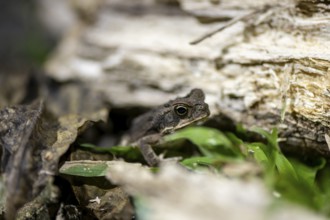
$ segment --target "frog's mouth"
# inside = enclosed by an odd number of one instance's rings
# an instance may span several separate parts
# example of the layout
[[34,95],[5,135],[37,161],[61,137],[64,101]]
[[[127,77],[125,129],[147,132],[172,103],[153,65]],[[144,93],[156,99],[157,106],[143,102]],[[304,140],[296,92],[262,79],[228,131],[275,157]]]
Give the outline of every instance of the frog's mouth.
[[183,121],[178,124],[175,128],[175,130],[180,129],[189,125],[195,124],[199,124],[199,125],[203,123],[206,119],[207,121],[208,115],[209,114],[206,114],[202,116],[191,121],[192,120]]
[[163,133],[168,134],[174,132],[176,130],[178,130],[187,126],[195,124],[200,124],[204,122],[207,118],[208,115],[198,118],[196,118],[196,119],[192,121],[188,120],[180,123],[174,127],[166,128],[164,131],[163,129]]
[[199,125],[203,124],[206,120],[207,122],[208,117],[203,117],[205,118],[202,118],[193,124]]

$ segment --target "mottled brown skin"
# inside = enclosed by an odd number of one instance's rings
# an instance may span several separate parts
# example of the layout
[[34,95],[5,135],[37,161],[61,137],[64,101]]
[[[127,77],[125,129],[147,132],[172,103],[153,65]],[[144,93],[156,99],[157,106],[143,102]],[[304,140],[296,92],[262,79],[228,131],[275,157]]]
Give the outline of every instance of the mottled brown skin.
[[145,159],[149,165],[154,166],[159,164],[160,158],[156,155],[151,146],[157,144],[163,135],[170,133],[178,129],[207,117],[210,115],[208,104],[204,103],[205,97],[204,92],[200,89],[194,89],[186,96],[177,98],[168,102],[163,105],[159,106],[140,116],[135,119],[129,132],[129,142],[134,143],[139,147]]

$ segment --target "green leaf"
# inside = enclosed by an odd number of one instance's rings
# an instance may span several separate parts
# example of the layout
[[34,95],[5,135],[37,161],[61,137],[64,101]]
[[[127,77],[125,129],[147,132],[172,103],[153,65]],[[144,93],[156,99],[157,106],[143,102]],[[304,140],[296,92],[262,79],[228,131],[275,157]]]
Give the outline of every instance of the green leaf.
[[199,166],[217,166],[225,163],[239,161],[236,159],[232,159],[234,158],[224,156],[210,157],[205,156],[203,157],[191,157],[186,159],[181,162],[182,165],[192,168],[196,168]]
[[108,153],[113,155],[117,157],[124,157],[131,160],[136,160],[140,158],[141,156],[141,154],[138,148],[131,146],[119,146],[105,147],[101,147],[90,144],[81,144],[80,147],[94,152],[103,153]]
[[234,134],[230,132],[226,132],[225,134],[229,140],[230,140],[232,144],[231,149],[236,153],[234,154],[239,155],[243,157],[244,153],[242,152],[242,148],[244,144],[244,142]]
[[248,152],[248,154],[252,155],[255,159],[259,163],[264,165],[267,166],[271,164],[273,164],[269,157],[264,150],[267,146],[261,143],[251,143],[246,145]]
[[92,161],[85,160],[81,161],[71,161],[65,162],[62,166],[59,171],[62,174],[77,176],[88,177],[96,177],[105,176],[107,172],[108,165],[107,161]]
[[285,178],[291,179],[292,177],[292,181],[298,181],[298,176],[294,168],[288,159],[283,155],[278,152],[276,152],[275,155],[275,164],[280,176],[282,176]]
[[320,194],[321,194],[320,198],[322,202],[323,206],[321,207],[321,211],[329,216],[330,216],[330,174],[329,169],[330,171],[330,165],[328,164],[326,164],[322,170],[318,173],[318,185],[320,189]]
[[278,141],[277,139],[278,133],[276,128],[273,128],[271,133],[268,132],[260,128],[255,127],[251,129],[251,130],[265,137],[268,142],[270,145],[272,150],[279,151],[280,151],[280,149],[278,145]]
[[182,164],[189,167],[196,167],[198,165],[210,165],[214,164],[215,159],[210,157],[190,157],[192,158],[188,158],[182,161],[181,164]]
[[210,128],[200,127],[189,127],[191,128],[186,128],[174,133],[170,135],[165,136],[165,141],[171,141],[179,139],[184,138],[189,140],[197,146],[203,155],[213,157],[219,155],[226,155],[235,157],[240,156],[233,149],[233,143],[223,133],[218,130]]

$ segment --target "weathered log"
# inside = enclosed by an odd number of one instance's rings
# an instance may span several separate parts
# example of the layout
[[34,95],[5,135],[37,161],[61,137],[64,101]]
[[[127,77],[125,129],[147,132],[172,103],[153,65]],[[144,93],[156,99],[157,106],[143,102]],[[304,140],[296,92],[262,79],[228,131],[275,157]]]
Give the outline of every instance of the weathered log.
[[[329,3],[320,1],[256,1],[240,1],[236,0],[224,1],[197,1],[181,0],[181,8],[172,1],[146,1],[122,0],[104,2],[94,23],[84,27],[78,26],[73,28],[47,63],[46,68],[48,75],[60,81],[65,81],[78,79],[87,83],[90,88],[104,93],[107,100],[113,107],[120,108],[139,106],[149,107],[160,104],[171,98],[185,93],[193,87],[202,88],[207,95],[206,101],[210,104],[212,114],[215,119],[225,116],[235,123],[240,123],[247,127],[257,126],[267,129],[278,126],[283,147],[287,151],[316,152],[326,155],[330,155],[324,136],[329,134],[330,120],[330,40]],[[194,45],[188,43],[200,38]],[[201,24],[194,16],[203,20]]]

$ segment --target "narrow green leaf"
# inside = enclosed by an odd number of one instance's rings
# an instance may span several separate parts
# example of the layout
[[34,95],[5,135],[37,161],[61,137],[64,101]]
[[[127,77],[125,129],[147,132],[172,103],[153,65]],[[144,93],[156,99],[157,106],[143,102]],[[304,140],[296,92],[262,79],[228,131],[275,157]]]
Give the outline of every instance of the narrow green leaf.
[[105,176],[107,172],[108,165],[107,162],[109,161],[90,161],[84,160],[82,161],[71,161],[65,162],[62,166],[59,171],[62,174],[77,176],[88,177],[94,177]]
[[270,163],[269,157],[267,155],[263,149],[263,144],[261,143],[250,143],[252,144],[247,144],[246,146],[248,149],[248,153],[252,155],[256,160],[257,161],[262,164],[266,165]]
[[222,156],[212,157],[208,157],[204,156],[206,157],[191,157],[186,159],[181,162],[181,164],[188,167],[195,168],[200,165],[205,166],[215,166],[230,162],[236,162],[241,160],[239,159],[234,159],[230,157]]
[[141,154],[138,148],[131,146],[119,146],[105,147],[101,147],[90,144],[81,144],[80,146],[81,148],[85,148],[87,150],[99,153],[107,153],[113,155],[117,157],[124,157],[131,160],[136,160],[140,158],[141,156]]
[[275,160],[276,167],[278,171],[280,176],[282,175],[285,178],[292,178],[296,181],[298,181],[298,176],[294,168],[287,158],[281,154],[277,152],[276,151]]
[[270,133],[260,128],[255,127],[251,129],[251,130],[265,137],[268,142],[271,146],[273,150],[280,151],[280,148],[279,148],[277,139],[278,133],[276,128],[272,129],[272,132]]

